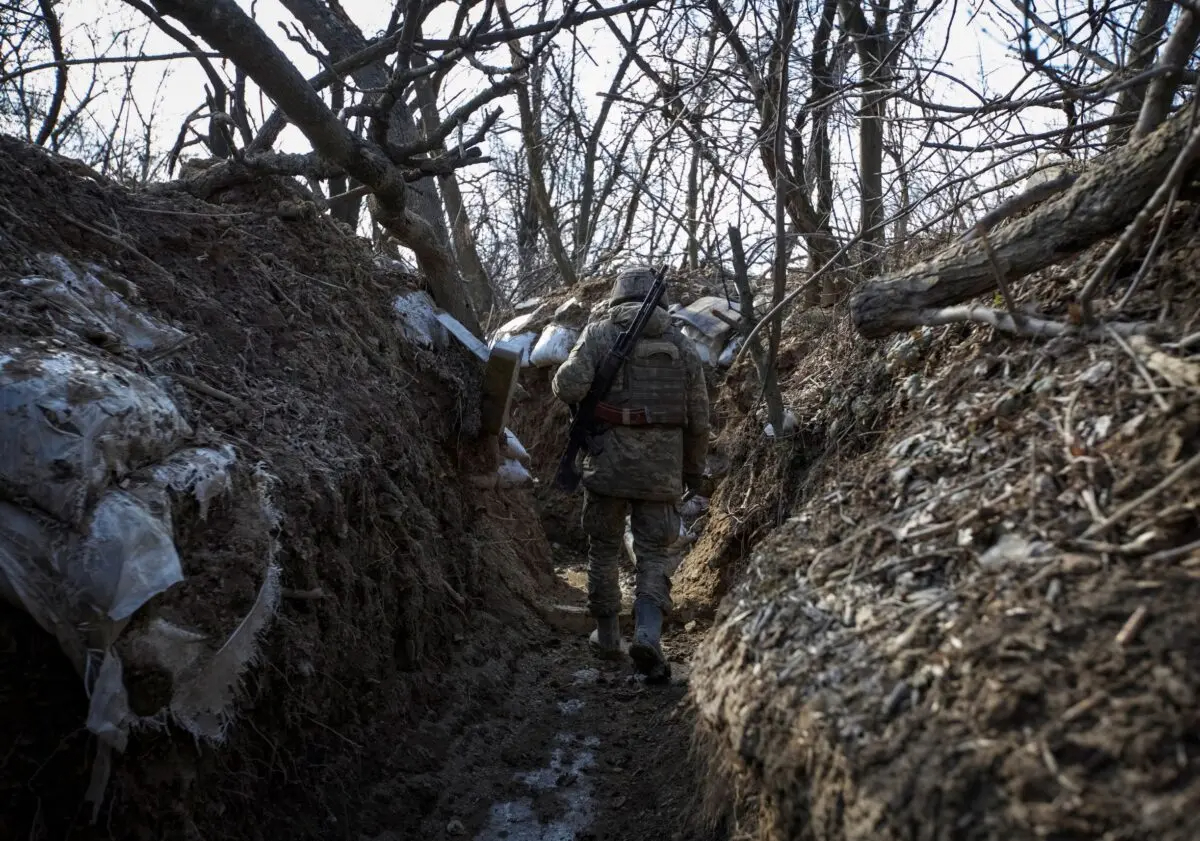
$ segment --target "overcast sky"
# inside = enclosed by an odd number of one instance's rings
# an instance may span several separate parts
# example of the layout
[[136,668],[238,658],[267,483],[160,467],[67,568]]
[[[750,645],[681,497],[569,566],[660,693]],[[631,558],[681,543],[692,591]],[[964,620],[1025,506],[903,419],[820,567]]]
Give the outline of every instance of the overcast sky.
[[[940,68],[945,76],[929,78],[929,94],[942,103],[973,106],[979,101],[968,89],[991,96],[1014,88],[1026,73],[1015,53],[1015,30],[987,0],[940,0],[935,13],[923,28],[923,40],[934,55],[944,47]],[[93,41],[107,43],[115,32],[134,30],[136,40],[110,49],[109,54],[120,55],[125,49],[150,55],[179,51],[179,44],[156,28],[145,26],[141,14],[118,0],[66,0],[58,7],[71,50],[77,57],[94,53]],[[193,59],[138,64],[132,71],[139,108],[145,113],[154,112],[158,152],[169,150],[185,117],[202,102],[206,76]],[[596,69],[582,74],[583,105],[593,116],[600,105],[596,94],[606,86],[620,57],[620,47],[602,22],[577,28],[579,43],[587,47],[581,62]],[[252,8],[259,24],[307,76],[319,71],[318,61],[284,36],[279,24],[295,22],[277,0],[238,0],[248,12]],[[391,4],[370,0],[341,0],[342,6],[368,38],[378,34],[388,23]],[[442,109],[448,109],[479,89],[484,77],[467,66],[446,81]],[[852,185],[856,171],[851,147],[853,134],[844,128],[842,137],[835,137],[836,181]],[[96,130],[106,131],[119,104],[115,96],[95,102],[91,115]],[[456,6],[447,2],[432,15],[424,31],[427,38],[446,33]],[[279,148],[289,151],[308,151],[308,144],[298,132],[290,128],[280,139]],[[1044,110],[1026,116],[1025,128],[1062,121],[1062,113]],[[257,123],[271,107],[252,86],[248,104]],[[116,91],[123,89],[121,64],[101,65]],[[756,155],[738,164],[765,190]],[[509,64],[507,48],[500,44],[483,61],[498,65]],[[512,8],[518,24],[532,21],[536,6]],[[91,74],[87,70],[71,74],[73,90],[78,96]],[[516,120],[516,103],[510,98],[498,102],[504,108],[504,120]],[[485,154],[488,144],[517,142],[513,132],[485,140]],[[839,214],[844,223],[852,224],[855,210],[844,203]],[[39,74],[41,84],[52,84],[53,72]],[[846,190],[841,201],[854,202],[854,190]],[[566,47],[571,36],[563,32],[558,41]],[[996,0],[1006,11],[1015,0]],[[929,7],[929,0],[920,0],[918,14]],[[1046,40],[1043,35],[1034,38],[1035,47]],[[671,0],[664,0],[659,9],[667,10]],[[968,136],[958,142],[978,142]],[[1086,0],[1069,0],[1078,7]],[[976,156],[973,160],[983,162],[987,156]],[[203,155],[198,146],[189,151]],[[621,0],[604,0],[608,6]],[[759,223],[769,228],[768,219]]]

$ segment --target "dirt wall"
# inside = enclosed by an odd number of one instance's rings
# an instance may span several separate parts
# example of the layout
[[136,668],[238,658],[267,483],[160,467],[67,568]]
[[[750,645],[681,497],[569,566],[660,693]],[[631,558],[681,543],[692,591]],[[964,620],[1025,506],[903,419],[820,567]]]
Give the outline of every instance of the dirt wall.
[[[1185,350],[1139,341],[1030,341],[964,325],[925,330],[875,343],[856,341],[843,320],[785,384],[786,400],[817,434],[799,443],[805,467],[792,474],[788,517],[754,547],[697,655],[691,690],[716,790],[740,792],[733,810],[754,810],[756,837],[776,839],[1192,838],[1199,832],[1200,768],[1195,758],[1196,619],[1196,453],[1200,363]],[[1168,224],[1167,248],[1123,309],[1122,318],[1187,326],[1197,319],[1195,206],[1180,206]],[[1066,320],[1073,297],[1107,248],[1102,243],[1074,260],[1021,282],[1018,297]],[[1101,308],[1116,306],[1145,253],[1145,243],[1119,271]],[[762,443],[750,446],[750,466],[765,458]],[[725,516],[742,522],[751,512],[734,509]]]
[[[420,281],[377,265],[365,244],[313,212],[282,182],[234,189],[208,204],[172,186],[132,192],[4,137],[0,145],[0,335],[7,342],[56,341],[61,314],[39,303],[16,280],[43,271],[46,253],[99,267],[141,310],[186,332],[187,344],[154,360],[100,341],[76,351],[120,360],[166,387],[202,441],[231,444],[244,464],[257,464],[276,478],[271,494],[281,516],[276,534],[284,597],[254,667],[244,677],[225,746],[199,745],[175,729],[137,733],[115,766],[97,825],[80,805],[90,771],[83,685],[52,640],[16,609],[0,605],[5,721],[0,727],[0,799],[13,804],[0,818],[2,837],[361,838],[388,830],[418,832],[439,794],[448,735],[462,730],[479,708],[502,698],[510,664],[529,635],[539,633],[532,605],[550,574],[549,552],[528,491],[479,491],[466,477],[492,469],[476,439],[479,371],[464,352],[434,353],[405,341],[393,321],[391,299]],[[235,615],[263,578],[261,559],[239,549],[233,529],[240,513],[217,506],[205,523],[182,512],[195,534],[178,533],[187,578],[150,608],[161,616],[170,610]]]

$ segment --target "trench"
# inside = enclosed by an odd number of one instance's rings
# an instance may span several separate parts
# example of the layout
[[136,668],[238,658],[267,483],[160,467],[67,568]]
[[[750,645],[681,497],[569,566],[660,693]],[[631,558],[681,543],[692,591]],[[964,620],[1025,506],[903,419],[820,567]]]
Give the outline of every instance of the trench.
[[[486,841],[631,841],[645,837],[680,841],[721,841],[725,836],[698,816],[697,781],[689,750],[694,726],[687,701],[690,658],[707,629],[703,622],[671,623],[664,630],[663,648],[674,668],[669,685],[647,685],[628,662],[602,661],[590,650],[583,627],[570,628],[561,621],[530,626],[524,647],[507,667],[503,689],[478,701],[464,725],[448,728],[436,711],[406,739],[415,747],[457,731],[441,748],[442,765],[423,774],[434,787],[415,820],[408,810],[393,826],[381,821],[366,832],[351,813],[340,817],[314,802],[308,818],[322,837],[382,841],[416,838]],[[91,825],[81,796],[89,738],[78,722],[87,714],[76,676],[53,640],[21,612],[0,605],[0,705],[5,712],[0,741],[6,779],[22,777],[0,819],[4,838],[150,838],[149,816],[169,817],[170,806],[130,813],[121,779],[99,825]],[[156,754],[155,774],[180,774],[178,736],[152,738],[154,749],[135,755],[135,762]],[[572,583],[579,580],[578,559],[562,565],[553,600],[561,607],[582,605],[585,597]],[[217,821],[221,838],[270,837],[270,824],[251,830]],[[197,786],[225,787],[231,780],[225,774],[197,778]],[[406,797],[419,788],[421,780],[396,780]],[[342,751],[351,756],[357,747],[343,744]]]

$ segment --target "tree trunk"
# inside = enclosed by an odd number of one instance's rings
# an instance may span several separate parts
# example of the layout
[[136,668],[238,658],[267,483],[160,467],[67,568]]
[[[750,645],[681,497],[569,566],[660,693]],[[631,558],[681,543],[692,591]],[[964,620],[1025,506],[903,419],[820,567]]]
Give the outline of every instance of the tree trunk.
[[[933,259],[894,275],[875,278],[863,285],[851,300],[852,319],[864,337],[877,338],[926,323],[929,313],[995,290],[998,272],[1008,283],[1086,248],[1128,225],[1165,179],[1189,136],[1189,119],[1196,106],[1181,110],[1141,143],[1126,145],[1093,162],[1072,188],[1007,227],[989,234],[987,242],[981,238],[954,244]],[[985,245],[990,244],[995,263],[989,257]]]
[[[808,106],[804,110],[811,115],[812,127],[804,183],[810,191],[815,181],[816,195],[815,216],[816,225],[806,238],[809,256],[809,274],[818,272],[837,252],[838,244],[829,227],[833,209],[833,187],[829,125],[836,85],[832,77],[830,41],[837,9],[837,0],[825,0],[820,21],[814,36],[810,69],[812,82]],[[838,292],[837,271],[829,270],[826,274],[820,287],[811,283],[805,294],[806,305],[814,306],[825,300],[834,300]],[[799,149],[792,151],[799,164]],[[797,137],[796,144],[802,144],[802,138]]]
[[[332,217],[348,225],[353,230],[357,229],[362,203],[362,198],[354,198],[331,203],[330,210]],[[331,198],[344,194],[349,190],[362,185],[343,175],[339,175],[328,179],[328,193]],[[333,83],[330,87],[331,110],[338,115],[345,106],[344,85],[339,81]]]
[[431,225],[405,205],[411,193],[402,174],[379,149],[356,136],[341,123],[279,48],[238,5],[236,0],[154,0],[159,12],[175,17],[206,40],[214,48],[245,71],[303,133],[321,158],[343,169],[371,189],[380,208],[381,223],[416,254],[436,302],[478,336],[480,328],[447,249],[440,244]]
[[[532,195],[542,228],[546,236],[548,248],[565,285],[574,286],[577,282],[577,274],[566,250],[546,185],[544,170],[544,140],[542,136],[540,121],[535,113],[530,94],[530,87],[528,83],[517,86],[515,93],[519,108],[522,138],[525,149]],[[514,67],[527,67],[531,80],[536,81],[535,68],[528,67],[517,42],[510,42],[510,49]],[[510,29],[514,28],[505,4],[502,0],[497,5],[498,12],[505,26]]]
[[[1156,47],[1159,43],[1173,6],[1172,0],[1148,0],[1139,22],[1136,35],[1129,49],[1129,57],[1125,65],[1128,75],[1136,75],[1150,68],[1154,62]],[[1140,112],[1145,99],[1149,82],[1121,90],[1112,116],[1119,117]],[[1110,148],[1127,140],[1133,128],[1128,125],[1116,124],[1110,129],[1107,141]]]
[[[331,61],[336,62],[367,48],[368,42],[352,21],[318,0],[280,0],[283,6],[322,43],[329,52]],[[451,242],[441,201],[433,177],[409,183],[407,205],[432,228],[435,241],[449,250]],[[389,115],[388,126],[388,139],[391,144],[401,147],[417,142],[418,138],[413,112],[399,96]],[[366,65],[352,72],[352,78],[363,89],[381,91],[387,87],[389,75],[383,60]]]
[[[600,199],[596,199],[596,173],[600,140],[613,104],[634,57],[633,50],[627,47],[609,87],[608,96],[603,99],[596,121],[587,137],[584,150],[583,173],[578,212],[575,225],[573,241],[573,256],[577,270],[583,270],[596,228],[596,218],[603,207],[604,190]],[[647,10],[634,25],[631,41],[636,44],[649,15]]]
[[[455,173],[451,172],[438,178],[450,226],[454,249],[470,296],[477,313],[484,316],[494,308],[494,291],[477,249],[469,218]],[[422,77],[414,83],[416,99],[427,132],[432,132],[441,125],[442,119],[437,106],[435,93],[428,77]],[[444,150],[444,144],[439,144],[439,150]],[[423,63],[423,59],[417,59],[418,64]]]
[[687,262],[688,268],[694,271],[699,268],[700,254],[700,247],[698,236],[700,222],[699,205],[700,181],[699,175],[701,154],[698,145],[698,130],[693,136],[691,143],[691,154],[688,175],[686,207],[687,217]]
[[1157,77],[1151,82],[1136,125],[1130,137],[1134,140],[1140,139],[1156,129],[1169,113],[1172,101],[1179,85],[1180,73],[1200,38],[1200,15],[1186,7],[1181,13],[1175,27],[1162,50],[1159,61],[1159,66],[1172,68],[1172,72]]

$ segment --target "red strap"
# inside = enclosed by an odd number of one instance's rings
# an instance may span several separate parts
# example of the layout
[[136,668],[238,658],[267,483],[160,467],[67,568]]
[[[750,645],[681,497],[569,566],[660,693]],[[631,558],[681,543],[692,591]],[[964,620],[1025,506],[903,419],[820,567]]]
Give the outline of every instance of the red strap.
[[609,424],[625,426],[641,426],[651,424],[646,408],[632,409],[624,409],[602,402],[596,405],[595,414],[596,419]]

